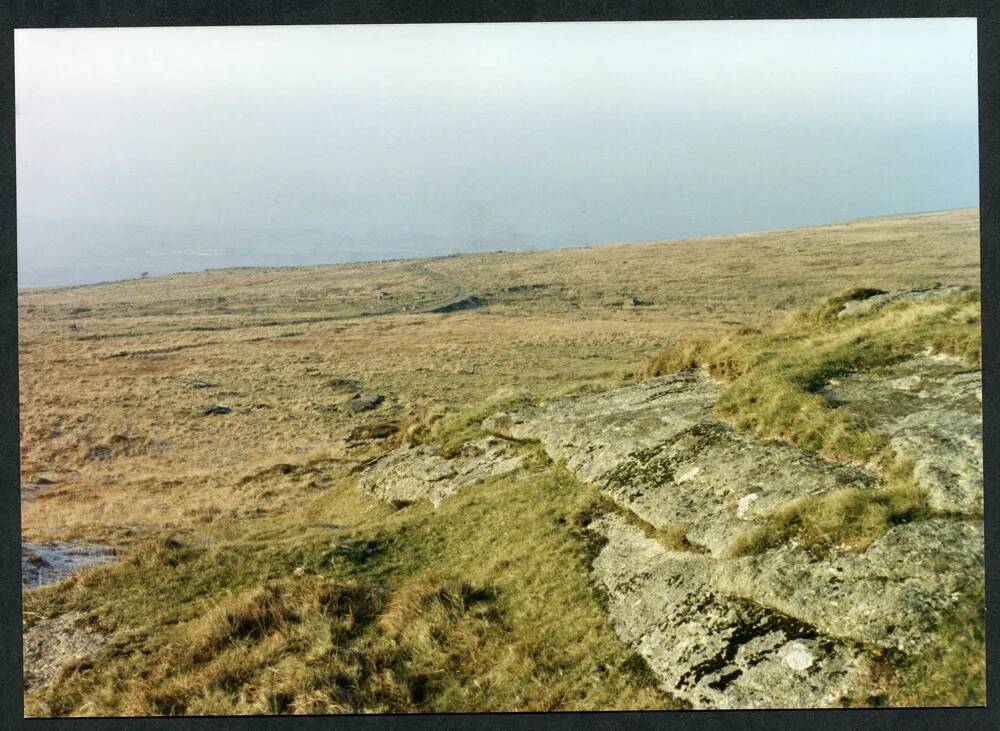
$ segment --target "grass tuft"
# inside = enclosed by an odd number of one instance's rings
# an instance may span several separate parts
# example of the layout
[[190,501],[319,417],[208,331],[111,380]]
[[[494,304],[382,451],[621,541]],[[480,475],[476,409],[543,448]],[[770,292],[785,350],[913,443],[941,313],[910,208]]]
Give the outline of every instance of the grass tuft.
[[730,554],[734,556],[758,554],[791,541],[819,556],[833,552],[860,552],[893,527],[931,515],[924,492],[910,485],[904,485],[884,490],[849,487],[802,499],[769,515],[763,524],[738,536],[730,547]]
[[738,334],[718,339],[679,343],[658,353],[637,375],[645,379],[691,367],[702,367],[729,386],[715,406],[718,416],[762,438],[779,438],[821,453],[834,460],[891,467],[885,438],[870,431],[862,418],[838,408],[823,395],[823,387],[832,378],[853,372],[877,370],[922,353],[928,349],[957,357],[974,367],[980,366],[980,300],[978,290],[967,290],[919,302],[890,304],[865,317],[838,320],[834,315],[845,302],[881,292],[868,288],[850,290],[800,314],[793,315],[770,332]]

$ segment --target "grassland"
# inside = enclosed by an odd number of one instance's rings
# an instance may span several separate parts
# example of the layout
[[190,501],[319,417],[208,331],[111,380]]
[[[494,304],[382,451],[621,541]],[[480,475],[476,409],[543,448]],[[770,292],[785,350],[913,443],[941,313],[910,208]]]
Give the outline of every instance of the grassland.
[[[600,496],[534,452],[528,478],[477,485],[434,509],[420,503],[398,508],[369,499],[353,488],[354,474],[364,463],[407,440],[429,441],[446,453],[474,433],[483,417],[499,406],[623,384],[691,358],[708,361],[735,385],[752,370],[767,393],[731,387],[724,416],[746,428],[790,438],[837,455],[876,460],[883,445],[851,424],[814,431],[807,383],[849,365],[842,357],[848,344],[869,337],[866,357],[890,360],[908,352],[913,323],[885,321],[877,334],[842,328],[821,344],[811,338],[809,317],[788,320],[788,313],[855,287],[910,288],[934,283],[979,285],[978,210],[874,219],[817,228],[695,240],[310,268],[228,270],[20,294],[21,468],[25,483],[53,474],[58,482],[22,505],[22,536],[30,541],[77,540],[113,545],[121,561],[25,594],[25,626],[68,609],[80,610],[110,638],[100,653],[25,696],[28,713],[38,715],[678,708],[614,634],[586,574],[594,546],[579,524]],[[926,314],[930,334],[938,321],[957,324],[953,348],[973,358],[972,300]],[[350,415],[343,404],[357,392],[386,396],[378,409]],[[778,341],[796,343],[792,362],[777,367],[766,358]],[[471,295],[479,305],[443,315],[429,310]],[[201,407],[219,403],[234,408],[229,415],[202,415]],[[796,410],[758,408],[770,402],[795,404]],[[885,511],[910,509],[903,495]]]

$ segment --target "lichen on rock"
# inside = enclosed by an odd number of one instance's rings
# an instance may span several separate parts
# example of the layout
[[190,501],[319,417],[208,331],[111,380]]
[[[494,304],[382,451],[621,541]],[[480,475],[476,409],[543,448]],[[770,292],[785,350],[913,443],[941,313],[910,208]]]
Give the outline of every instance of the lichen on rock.
[[983,464],[982,441],[981,371],[969,368],[957,359],[927,355],[903,361],[879,373],[861,373],[838,378],[827,384],[822,393],[832,401],[864,418],[872,430],[886,436],[897,460],[912,462],[914,479],[926,490],[931,507],[942,512],[982,515],[983,502]]
[[714,559],[702,554],[668,551],[618,515],[605,515],[590,525],[607,540],[593,564],[592,577],[608,596],[608,610],[617,634],[647,660],[665,690],[699,708],[784,708],[832,706],[865,684],[870,669],[860,647],[827,639],[806,624],[754,604],[725,596],[710,585]]
[[523,465],[523,456],[516,453],[508,442],[494,437],[486,437],[466,445],[461,454],[451,459],[440,456],[430,445],[406,446],[396,449],[362,472],[358,484],[359,489],[386,501],[407,503],[427,499],[436,507],[447,497],[463,488],[490,478],[512,473]]

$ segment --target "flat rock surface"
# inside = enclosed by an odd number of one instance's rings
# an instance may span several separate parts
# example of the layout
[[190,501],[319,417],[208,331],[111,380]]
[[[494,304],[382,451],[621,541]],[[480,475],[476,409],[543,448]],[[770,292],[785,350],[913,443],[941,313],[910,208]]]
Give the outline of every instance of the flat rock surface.
[[513,452],[510,444],[494,437],[488,437],[466,445],[462,453],[450,459],[439,456],[430,446],[402,447],[395,450],[362,472],[357,486],[362,490],[386,501],[412,502],[427,499],[437,507],[443,499],[463,488],[489,478],[511,473],[520,468],[523,462],[522,456]]
[[891,303],[902,302],[916,302],[944,295],[951,294],[970,289],[968,286],[952,285],[916,290],[903,290],[878,294],[862,299],[845,302],[837,314],[838,318],[858,317],[870,314]]
[[558,401],[512,413],[497,414],[484,421],[483,428],[513,439],[538,439],[552,459],[564,459],[567,466],[585,480],[595,482],[620,464],[633,453],[655,447],[708,418],[723,388],[697,371],[684,371],[673,375],[648,380],[634,386]]
[[57,617],[37,620],[23,635],[23,655],[24,681],[26,690],[45,684],[52,680],[64,666],[71,662],[81,660],[97,651],[105,642],[105,636],[92,628],[83,625],[84,615],[79,612],[70,612]]
[[914,461],[914,478],[927,489],[931,507],[941,511],[981,515],[983,506],[982,410],[981,403],[982,376],[980,370],[969,368],[956,359],[940,356],[923,356],[902,362],[880,373],[858,374],[831,380],[823,390],[826,397],[864,417],[875,431],[888,437],[897,459]]
[[873,474],[857,468],[834,463],[785,443],[758,441],[720,422],[706,421],[665,440],[656,448],[632,454],[597,482],[605,493],[655,527],[684,526],[688,541],[705,547],[715,556],[724,555],[735,537],[759,524],[762,518],[779,507],[800,498],[847,486],[869,487],[876,481]]
[[861,554],[817,558],[800,549],[785,547],[763,554],[716,562],[712,584],[721,592],[745,598],[807,623],[826,635],[913,653],[932,637],[942,613],[957,602],[965,588],[983,577],[983,530],[982,523],[943,519],[933,519],[894,527]]
[[834,706],[868,678],[868,664],[858,648],[823,637],[808,625],[753,604],[727,597],[712,589],[710,578],[715,561],[704,555],[668,551],[622,517],[611,514],[599,518],[590,526],[608,540],[593,563],[592,578],[607,592],[610,617],[618,635],[645,658],[660,680],[664,690],[691,703],[696,708],[785,708]]
[[874,474],[858,468],[837,464],[783,442],[761,442],[712,417],[712,409],[722,389],[699,371],[690,370],[631,386],[492,417],[483,427],[516,439],[538,439],[552,458],[564,460],[580,479],[594,483],[619,504],[625,506],[654,527],[685,526],[688,540],[708,548],[715,555],[722,555],[734,537],[757,524],[759,518],[791,500],[845,486],[869,486],[875,482]]

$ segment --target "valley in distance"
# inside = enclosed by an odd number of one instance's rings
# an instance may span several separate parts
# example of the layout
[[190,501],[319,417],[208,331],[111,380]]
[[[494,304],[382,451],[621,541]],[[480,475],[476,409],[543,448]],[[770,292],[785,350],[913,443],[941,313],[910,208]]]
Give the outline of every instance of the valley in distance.
[[929,706],[985,705],[979,210],[878,217],[820,227],[688,240],[295,268],[240,268],[62,288],[24,289],[18,293],[25,710],[29,716],[81,716]]

